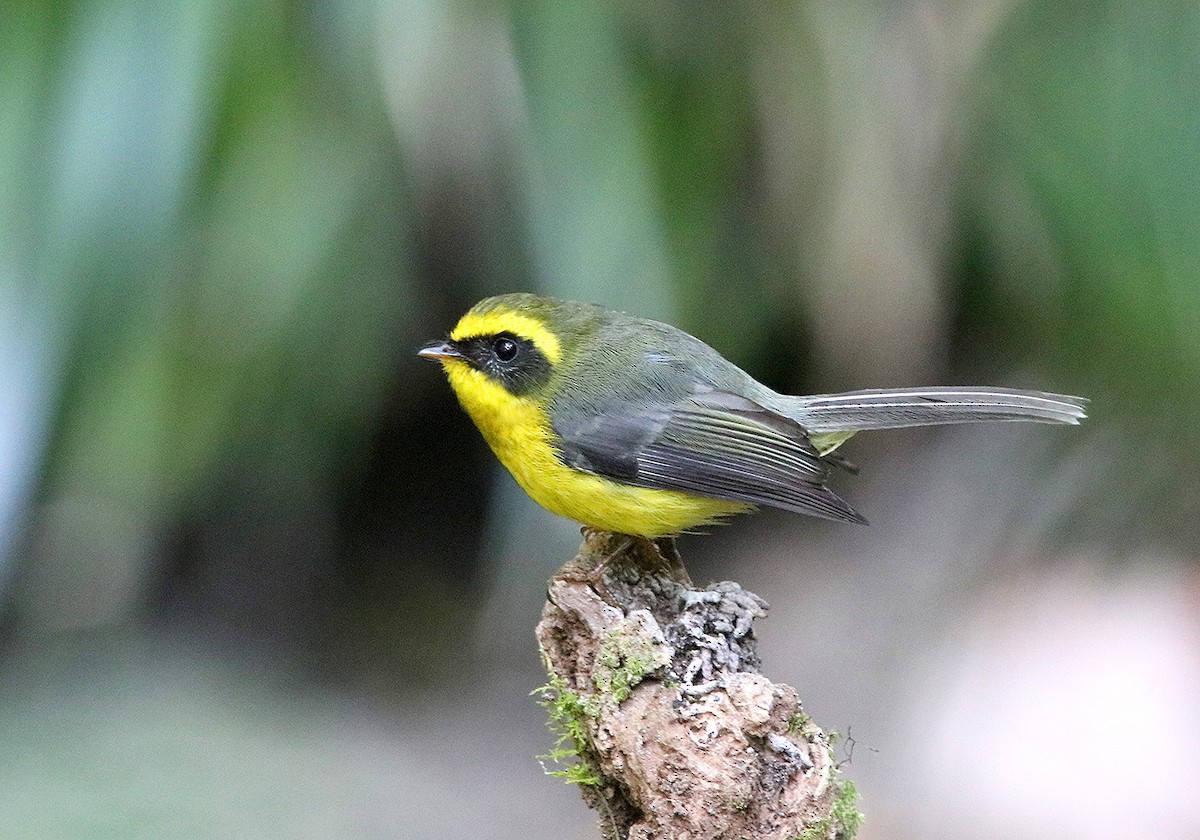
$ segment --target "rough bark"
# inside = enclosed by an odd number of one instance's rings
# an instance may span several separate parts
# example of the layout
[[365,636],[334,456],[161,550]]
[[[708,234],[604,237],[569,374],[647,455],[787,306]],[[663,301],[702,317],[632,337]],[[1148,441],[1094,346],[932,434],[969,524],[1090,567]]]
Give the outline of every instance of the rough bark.
[[805,715],[796,691],[759,674],[752,620],[766,615],[766,602],[730,581],[695,590],[670,542],[657,544],[620,535],[587,531],[578,555],[551,580],[537,636],[552,680],[543,697],[564,746],[553,757],[580,762],[566,775],[579,783],[585,801],[600,814],[604,836],[613,840],[733,840],[849,838],[860,822],[853,786],[841,778],[826,735]]

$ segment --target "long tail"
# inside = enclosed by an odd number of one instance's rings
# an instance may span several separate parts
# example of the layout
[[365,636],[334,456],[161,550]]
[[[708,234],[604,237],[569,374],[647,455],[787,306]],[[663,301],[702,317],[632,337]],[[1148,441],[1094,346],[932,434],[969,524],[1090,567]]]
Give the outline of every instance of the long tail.
[[866,430],[984,421],[1025,421],[1076,424],[1085,417],[1086,399],[1072,396],[1001,388],[975,387],[935,387],[885,390],[867,390],[835,394],[785,398],[786,413],[811,433],[850,432]]

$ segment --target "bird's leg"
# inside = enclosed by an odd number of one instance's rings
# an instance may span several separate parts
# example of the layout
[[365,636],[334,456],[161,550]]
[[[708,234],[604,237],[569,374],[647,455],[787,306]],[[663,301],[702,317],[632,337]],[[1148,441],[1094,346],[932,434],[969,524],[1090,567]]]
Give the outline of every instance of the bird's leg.
[[671,578],[681,584],[690,588],[693,584],[680,555],[677,548],[675,537],[662,537],[650,541],[655,553],[658,557]]
[[614,563],[629,562],[648,568],[658,567],[671,579],[690,588],[693,584],[680,557],[673,536],[653,539],[609,532],[585,526],[581,530],[586,547],[571,565],[569,570],[565,567],[558,577],[590,585],[599,592],[605,592],[604,578]]
[[578,568],[570,573],[570,579],[577,582],[585,583],[600,591],[605,590],[603,580],[610,563],[628,551],[636,537],[604,531],[587,526],[583,526],[580,531],[588,547],[588,559],[594,560],[598,555],[600,560],[589,567]]

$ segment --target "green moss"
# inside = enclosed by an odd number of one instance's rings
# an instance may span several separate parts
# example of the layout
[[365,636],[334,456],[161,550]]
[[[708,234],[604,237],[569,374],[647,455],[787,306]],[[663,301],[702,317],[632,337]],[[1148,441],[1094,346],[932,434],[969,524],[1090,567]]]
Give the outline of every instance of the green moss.
[[839,778],[832,782],[835,786],[835,800],[828,816],[810,825],[802,832],[794,840],[853,840],[865,817],[857,807],[858,794],[855,786],[851,780]]
[[[552,675],[548,683],[531,693],[541,695],[538,702],[549,714],[547,728],[557,737],[551,752],[538,757],[548,775],[564,778],[571,784],[588,785],[599,785],[602,780],[591,759],[592,747],[587,728],[587,719],[597,717],[598,710],[593,703],[568,687],[564,678]],[[553,762],[554,768],[546,767],[544,762]]]
[[747,811],[750,807],[753,801],[753,800],[750,794],[745,794],[742,798],[734,799],[729,802],[729,806],[732,810],[742,812]]
[[548,712],[547,728],[557,737],[553,749],[538,760],[552,763],[554,767],[545,767],[547,773],[581,785],[600,785],[603,779],[596,767],[595,752],[589,732],[603,709],[617,706],[631,695],[633,689],[650,673],[659,669],[670,661],[663,646],[646,637],[638,628],[620,623],[608,633],[599,647],[591,676],[596,692],[590,693],[574,691],[562,677],[551,674],[548,683],[531,693],[541,695],[539,702]]
[[811,718],[807,713],[801,712],[797,712],[788,719],[787,726],[787,733],[794,736],[804,734],[805,730],[811,722]]
[[592,675],[593,681],[600,695],[618,704],[629,698],[633,688],[643,680],[646,675],[664,665],[665,653],[660,646],[636,631],[627,631],[624,626],[617,626],[606,637],[600,645]]
[[840,783],[840,790],[834,804],[831,815],[838,828],[835,836],[840,840],[853,840],[864,820],[864,815],[858,808],[858,796],[856,788],[853,782],[844,778]]

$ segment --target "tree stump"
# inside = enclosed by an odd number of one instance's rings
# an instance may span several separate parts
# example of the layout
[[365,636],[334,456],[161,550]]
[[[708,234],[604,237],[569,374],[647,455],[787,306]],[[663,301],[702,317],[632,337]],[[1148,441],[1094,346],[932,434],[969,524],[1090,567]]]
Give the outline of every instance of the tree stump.
[[694,589],[671,541],[651,541],[585,529],[581,551],[550,580],[547,599],[536,633],[551,680],[541,693],[560,743],[548,757],[567,767],[554,771],[579,784],[585,802],[599,813],[605,840],[832,840],[852,838],[861,820],[853,785],[841,776],[827,735],[808,718],[793,687],[773,683],[760,673],[752,621],[766,615],[766,602],[731,581]]

